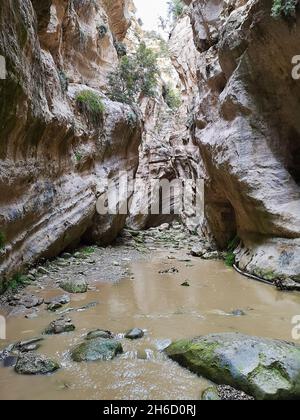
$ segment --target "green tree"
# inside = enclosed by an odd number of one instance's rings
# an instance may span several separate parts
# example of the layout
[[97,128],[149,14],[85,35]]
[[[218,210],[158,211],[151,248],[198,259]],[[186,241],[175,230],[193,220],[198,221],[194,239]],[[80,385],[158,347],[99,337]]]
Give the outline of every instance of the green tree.
[[288,17],[295,16],[296,10],[297,4],[298,6],[298,0],[273,0],[273,4],[271,16],[275,18],[280,18],[281,16]]
[[183,4],[182,0],[170,0],[168,3],[169,11],[169,15],[173,17],[174,20],[176,20],[182,15],[184,8],[184,2]]
[[179,90],[173,88],[171,84],[166,85],[168,86],[164,86],[163,93],[163,94],[165,101],[171,110],[176,110],[181,106],[182,102],[181,94],[180,94]]
[[109,96],[112,100],[129,104],[137,103],[142,96],[152,97],[155,96],[155,89],[157,86],[159,71],[157,63],[157,54],[155,54],[151,48],[147,48],[145,43],[141,43],[136,53],[122,57],[117,69],[109,75],[109,83],[110,89]]

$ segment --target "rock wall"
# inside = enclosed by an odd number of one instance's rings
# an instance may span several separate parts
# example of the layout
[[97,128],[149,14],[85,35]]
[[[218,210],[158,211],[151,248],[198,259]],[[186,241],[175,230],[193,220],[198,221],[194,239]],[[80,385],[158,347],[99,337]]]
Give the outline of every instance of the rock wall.
[[[162,197],[156,189],[152,190],[150,185],[154,186],[156,181],[196,180],[201,178],[201,169],[199,151],[197,145],[193,142],[189,129],[190,124],[189,115],[195,101],[195,92],[197,88],[196,67],[195,68],[197,52],[193,42],[193,35],[189,17],[185,14],[176,24],[169,39],[168,46],[170,56],[160,56],[159,63],[162,77],[159,84],[156,98],[152,99],[146,98],[140,103],[144,122],[143,140],[140,149],[140,162],[136,177],[136,187],[131,207],[131,214],[127,224],[134,229],[144,229],[177,219],[181,219],[192,232],[200,228],[199,218],[195,216],[193,206],[187,205],[180,210],[182,196],[179,188],[174,184],[175,190],[168,190],[167,184]],[[164,88],[170,81],[182,94],[182,105],[176,110],[172,110],[167,104],[164,98]],[[133,25],[132,30],[127,34],[131,45],[143,40],[155,50],[159,47],[159,40],[147,39],[147,34],[143,32],[141,28]],[[150,207],[157,208],[156,214],[150,211]]]
[[300,281],[300,130],[299,109],[300,83],[292,78],[292,57],[299,54],[300,21],[298,12],[296,19],[273,19],[270,15],[272,1],[260,0],[241,1],[194,0],[189,8],[193,27],[195,44],[199,52],[198,65],[198,95],[195,119],[194,139],[198,144],[205,170],[206,190],[206,218],[220,248],[224,248],[236,234],[242,242],[236,251],[237,261],[242,269],[270,279],[288,277]]
[[[0,82],[0,193],[0,279],[5,279],[42,257],[51,257],[71,246],[75,246],[84,235],[86,241],[94,241],[104,244],[114,239],[125,222],[124,216],[98,216],[96,212],[96,200],[104,190],[108,179],[118,180],[119,170],[136,171],[138,164],[138,149],[141,138],[141,125],[138,120],[134,127],[129,119],[130,107],[107,100],[103,93],[108,73],[117,63],[117,53],[114,47],[114,39],[122,40],[128,27],[128,1],[114,0],[114,8],[109,7],[112,3],[100,0],[8,0],[0,4],[0,54],[6,58],[7,70],[7,79]],[[76,92],[87,89],[101,95],[105,109],[102,118],[96,123],[80,110],[76,103]]]

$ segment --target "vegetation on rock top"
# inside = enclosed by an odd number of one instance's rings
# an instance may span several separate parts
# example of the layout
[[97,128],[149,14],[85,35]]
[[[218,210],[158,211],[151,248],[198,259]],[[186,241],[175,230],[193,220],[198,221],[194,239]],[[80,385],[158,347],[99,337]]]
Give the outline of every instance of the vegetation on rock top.
[[109,96],[112,100],[131,105],[138,102],[141,97],[151,97],[155,96],[155,90],[157,86],[159,71],[157,63],[157,55],[151,48],[147,48],[146,43],[141,43],[136,53],[122,57],[118,67],[115,71],[110,74],[109,79],[110,91]]
[[78,92],[76,96],[76,102],[80,112],[84,114],[91,123],[95,124],[99,124],[102,120],[105,109],[101,96],[94,92],[90,90],[83,90]]
[[273,0],[272,12],[271,14],[273,18],[288,17],[290,17],[295,16],[296,12],[296,8],[298,4],[298,0]]

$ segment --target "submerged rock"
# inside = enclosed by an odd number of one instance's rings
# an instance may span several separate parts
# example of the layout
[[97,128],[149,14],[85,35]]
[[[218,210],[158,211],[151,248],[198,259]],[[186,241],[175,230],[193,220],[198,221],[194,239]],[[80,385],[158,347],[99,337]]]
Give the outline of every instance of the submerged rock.
[[186,281],[182,283],[181,286],[186,287],[190,287],[190,285],[188,281]]
[[167,355],[178,363],[196,373],[209,379],[218,384],[226,384],[243,391],[259,400],[300,399],[300,346],[281,341],[247,336],[240,334],[226,333],[175,342],[165,350]]
[[143,330],[138,328],[133,328],[135,329],[130,330],[125,334],[125,338],[133,340],[142,338],[144,336],[144,332]]
[[119,354],[123,353],[123,349],[121,343],[113,339],[96,338],[88,340],[74,348],[71,353],[71,357],[73,361],[77,362],[90,361],[107,360],[111,360]]
[[235,309],[237,310],[233,310],[230,314],[230,315],[238,317],[244,316],[248,315],[241,309]]
[[76,326],[72,323],[71,319],[67,319],[63,317],[51,322],[47,328],[45,329],[44,334],[49,335],[55,335],[74,331]]
[[69,303],[70,303],[70,298],[69,296],[65,294],[66,295],[57,296],[51,299],[49,299],[45,300],[45,304],[49,305],[54,304],[58,304],[65,305]]
[[43,304],[44,300],[38,296],[26,294],[24,295],[17,295],[13,297],[10,301],[10,305],[13,306],[23,306],[28,309],[34,308],[39,306]]
[[15,344],[13,348],[13,351],[28,352],[36,350],[41,346],[40,342],[44,340],[44,338],[42,337],[38,337],[26,341],[22,341]]
[[52,373],[59,369],[60,365],[55,361],[45,356],[32,353],[27,353],[21,355],[18,359],[17,364],[16,362],[15,369],[16,373],[26,375],[43,375],[47,374]]
[[84,293],[86,293],[88,289],[88,285],[85,279],[81,279],[77,278],[78,279],[69,279],[65,280],[60,283],[60,287],[67,292],[75,294]]
[[3,367],[5,367],[6,368],[15,366],[18,360],[18,357],[14,355],[12,355],[5,357],[3,360]]
[[93,331],[92,331],[87,334],[86,339],[86,340],[90,340],[98,338],[108,339],[112,339],[113,337],[113,336],[112,332],[105,330],[98,329]]

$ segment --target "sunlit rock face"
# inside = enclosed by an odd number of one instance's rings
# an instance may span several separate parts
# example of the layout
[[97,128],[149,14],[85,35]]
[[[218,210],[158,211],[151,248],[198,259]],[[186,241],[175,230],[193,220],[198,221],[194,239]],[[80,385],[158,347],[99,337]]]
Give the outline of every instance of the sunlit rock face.
[[292,78],[291,58],[299,53],[299,15],[296,22],[272,19],[270,15],[271,1],[237,1],[231,2],[194,0],[191,5],[191,18],[193,26],[195,44],[200,54],[198,61],[198,85],[199,91],[195,116],[194,140],[198,143],[205,170],[206,188],[206,218],[220,247],[226,247],[229,241],[237,234],[242,241],[237,253],[237,259],[241,268],[264,277],[272,278],[290,277],[300,281],[300,131],[299,108],[300,83]]
[[[128,119],[130,107],[107,100],[100,89],[105,85],[108,73],[117,63],[117,55],[113,41],[114,37],[122,38],[128,26],[126,2],[117,0],[117,15],[112,14],[102,1],[17,0],[13,2],[0,2],[0,54],[6,58],[8,78],[0,83],[1,102],[0,107],[0,228],[1,235],[0,264],[0,279],[8,278],[39,258],[53,256],[65,249],[78,243],[84,235],[86,240],[105,244],[114,239],[124,224],[124,216],[104,217],[99,221],[96,211],[96,199],[103,193],[108,179],[113,178],[118,182],[119,169],[135,173],[138,163],[138,149],[141,138],[141,126],[138,118],[134,126]],[[105,109],[97,124],[80,111],[76,103],[76,93],[87,88],[102,96]]]

